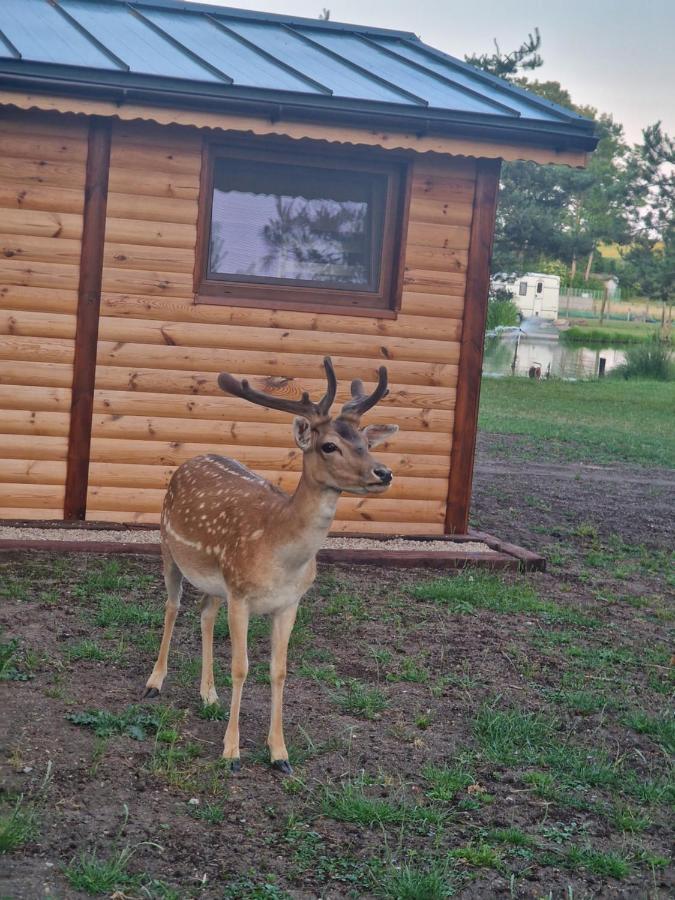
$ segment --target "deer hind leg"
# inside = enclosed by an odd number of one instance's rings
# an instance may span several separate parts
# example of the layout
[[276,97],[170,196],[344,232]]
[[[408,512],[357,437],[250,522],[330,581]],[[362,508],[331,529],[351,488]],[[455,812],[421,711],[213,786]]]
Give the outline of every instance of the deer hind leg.
[[219,698],[215,688],[213,666],[213,648],[214,626],[222,600],[218,597],[205,595],[202,601],[201,609],[202,659],[202,668],[200,694],[204,705],[211,705],[217,703]]
[[286,676],[288,642],[295,622],[298,607],[298,603],[276,614],[273,619],[272,628],[270,669],[271,695],[271,711],[270,728],[267,740],[272,766],[285,774],[291,774],[292,770],[288,757],[283,731],[283,714],[282,710],[284,685]]
[[168,655],[174,627],[180,604],[183,585],[183,577],[178,567],[168,551],[163,547],[162,552],[164,567],[164,575],[167,592],[167,599],[165,609],[164,628],[158,657],[152,672],[146,684],[144,698],[157,697],[161,690],[167,671]]
[[238,771],[240,767],[239,730],[239,717],[241,698],[244,684],[248,671],[247,642],[249,617],[249,611],[245,604],[230,598],[228,602],[228,620],[231,643],[232,659],[231,663],[232,685],[232,693],[229,720],[224,739],[223,757],[232,761],[231,766],[233,771]]

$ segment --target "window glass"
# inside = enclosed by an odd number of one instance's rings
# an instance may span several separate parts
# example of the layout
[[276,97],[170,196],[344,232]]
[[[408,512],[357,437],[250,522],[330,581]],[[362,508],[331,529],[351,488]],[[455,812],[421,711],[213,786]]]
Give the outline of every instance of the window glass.
[[527,292],[527,282],[523,281],[521,281],[519,287],[519,295],[522,296],[526,296]]
[[536,292],[539,294],[543,292],[543,282],[541,281],[540,280],[537,284]]
[[347,290],[376,291],[378,286],[387,179],[383,174],[298,164],[223,157],[215,159],[207,278],[256,283],[313,285]]

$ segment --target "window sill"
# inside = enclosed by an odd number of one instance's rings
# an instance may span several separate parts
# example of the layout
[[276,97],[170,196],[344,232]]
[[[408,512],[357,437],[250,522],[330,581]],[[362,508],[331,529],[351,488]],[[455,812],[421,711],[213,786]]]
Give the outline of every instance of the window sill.
[[312,314],[354,316],[394,320],[398,317],[398,311],[390,308],[378,307],[368,307],[361,301],[356,301],[352,304],[348,303],[333,303],[329,301],[325,303],[286,299],[273,299],[249,298],[237,296],[205,294],[197,292],[194,298],[195,305],[214,305],[261,309],[297,311]]

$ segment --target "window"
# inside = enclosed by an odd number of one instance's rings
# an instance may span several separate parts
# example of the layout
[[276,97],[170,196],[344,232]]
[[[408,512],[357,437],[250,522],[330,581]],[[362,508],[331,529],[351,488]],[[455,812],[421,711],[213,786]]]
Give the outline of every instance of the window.
[[519,285],[519,296],[526,296],[527,294],[527,282],[523,281],[521,281]]
[[205,152],[195,284],[196,302],[284,308],[347,308],[373,314],[398,308],[402,279],[401,252],[407,171],[405,160],[347,151],[338,156],[252,145],[233,144],[227,147],[209,146]]
[[544,282],[540,281],[537,283],[536,292],[537,294],[541,294],[543,291],[543,283]]

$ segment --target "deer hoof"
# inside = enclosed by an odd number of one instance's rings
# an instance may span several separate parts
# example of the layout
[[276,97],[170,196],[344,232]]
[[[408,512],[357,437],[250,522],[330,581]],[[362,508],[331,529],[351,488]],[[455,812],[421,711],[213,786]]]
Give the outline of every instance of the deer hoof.
[[293,771],[292,767],[288,760],[276,760],[271,763],[273,769],[285,775],[291,775]]
[[160,696],[160,690],[154,687],[146,687],[144,694],[142,699],[154,699]]
[[241,762],[239,758],[235,758],[230,761],[230,771],[232,774],[236,774],[240,773],[241,769]]

